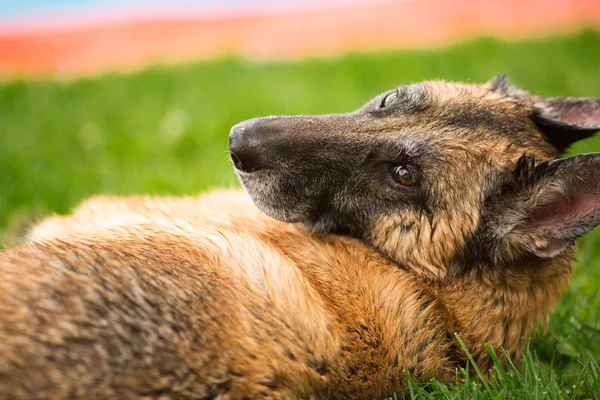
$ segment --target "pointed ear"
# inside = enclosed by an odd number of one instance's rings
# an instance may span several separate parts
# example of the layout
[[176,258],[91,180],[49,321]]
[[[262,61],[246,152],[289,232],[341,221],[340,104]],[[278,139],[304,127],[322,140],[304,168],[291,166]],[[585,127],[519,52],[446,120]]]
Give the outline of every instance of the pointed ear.
[[535,103],[533,120],[548,139],[550,143],[556,147],[560,152],[564,152],[570,145],[577,141],[590,137],[596,132],[600,130],[600,98],[581,98],[557,97],[543,100]]
[[506,74],[496,74],[491,80],[487,82],[487,84],[491,91],[504,96],[511,97],[519,99],[540,99],[542,98],[533,95],[511,84],[509,79]]
[[536,164],[534,159],[524,156],[518,161],[512,187],[504,193],[496,213],[497,221],[496,231],[500,240],[496,257],[512,260],[524,255],[533,255],[543,258],[552,258],[570,248],[578,237],[591,230],[600,223],[600,153],[592,153]]
[[544,134],[549,142],[562,153],[575,142],[592,136],[595,132],[600,131],[600,98],[582,98],[560,97],[545,99],[541,97],[527,92],[512,85],[506,75],[501,74],[493,77],[487,84],[490,90],[503,96],[514,98],[533,105],[533,120]]

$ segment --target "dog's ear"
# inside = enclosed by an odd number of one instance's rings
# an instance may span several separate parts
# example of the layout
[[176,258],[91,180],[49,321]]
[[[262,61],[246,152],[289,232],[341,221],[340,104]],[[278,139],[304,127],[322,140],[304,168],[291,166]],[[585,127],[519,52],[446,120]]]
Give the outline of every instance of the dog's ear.
[[511,84],[510,80],[506,74],[496,74],[491,80],[487,82],[487,85],[491,91],[503,96],[516,98],[519,99],[525,99],[540,98],[533,95],[528,92],[518,88]]
[[557,148],[560,152],[564,152],[570,145],[577,141],[590,137],[596,132],[600,130],[600,98],[583,98],[557,97],[545,99],[534,104],[534,112],[533,119],[550,143]]
[[568,97],[544,98],[527,92],[512,85],[506,75],[501,74],[493,77],[487,84],[492,91],[501,95],[521,100],[533,105],[533,112],[532,119],[547,138],[548,142],[562,153],[572,144],[577,141],[590,137],[596,132],[600,130],[600,98],[574,98]]
[[533,158],[523,156],[517,164],[514,174],[494,203],[491,222],[497,246],[493,256],[496,261],[512,261],[525,255],[549,258],[556,256],[572,246],[577,238],[600,224],[600,153],[592,153],[562,159],[558,159],[537,164]]

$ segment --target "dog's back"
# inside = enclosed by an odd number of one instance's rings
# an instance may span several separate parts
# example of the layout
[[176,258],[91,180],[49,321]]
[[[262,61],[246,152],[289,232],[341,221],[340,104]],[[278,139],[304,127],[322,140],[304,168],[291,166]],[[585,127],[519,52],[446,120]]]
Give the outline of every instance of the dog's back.
[[161,221],[113,227],[99,234],[92,233],[74,238],[56,239],[11,250],[0,256],[2,272],[0,288],[0,398],[59,398],[117,398],[176,396],[196,398],[214,398],[225,393],[233,397],[257,398],[267,394],[274,398],[308,393],[301,383],[314,387],[323,382],[317,371],[337,345],[328,331],[330,321],[319,298],[285,256],[255,237],[249,224],[195,228],[186,220]]
[[[403,383],[403,369],[410,369],[416,377],[451,376],[455,365],[447,339],[445,315],[416,280],[356,240],[311,234],[301,226],[281,223],[259,214],[243,194],[227,192],[193,199],[95,199],[67,218],[57,217],[42,224],[45,234],[55,238],[11,250],[0,257],[4,280],[0,281],[0,398],[69,398],[74,397],[297,398],[311,395],[337,397],[345,395],[364,397],[390,392]],[[105,220],[119,214],[121,223],[108,227]],[[89,206],[103,211],[99,215],[85,208]],[[87,234],[70,235],[85,227]]]

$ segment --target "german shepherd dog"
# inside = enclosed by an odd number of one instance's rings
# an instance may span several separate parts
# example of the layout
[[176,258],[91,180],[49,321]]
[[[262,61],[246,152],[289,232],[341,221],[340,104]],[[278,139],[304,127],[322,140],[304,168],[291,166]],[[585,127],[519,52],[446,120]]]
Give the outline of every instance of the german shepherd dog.
[[398,87],[379,95],[355,112],[339,115],[272,117],[248,120],[233,127],[229,139],[231,158],[246,192],[223,191],[192,198],[92,198],[67,217],[48,217],[32,230],[29,242],[0,254],[0,397],[8,399],[53,398],[189,398],[198,399],[381,398],[406,386],[406,370],[417,382],[435,378],[451,382],[466,358],[453,333],[459,333],[481,369],[492,367],[484,343],[503,347],[517,358],[522,351],[522,337],[528,337],[560,296],[570,277],[576,238],[600,224],[600,153],[558,158],[569,145],[600,130],[600,98],[543,98],[513,87],[502,76],[480,85],[432,81]]

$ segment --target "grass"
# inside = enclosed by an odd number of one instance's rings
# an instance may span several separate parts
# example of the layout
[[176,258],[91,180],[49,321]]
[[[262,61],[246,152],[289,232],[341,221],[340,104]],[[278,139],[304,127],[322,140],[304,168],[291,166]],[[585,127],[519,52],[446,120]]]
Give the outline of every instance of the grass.
[[[130,75],[109,74],[99,77],[64,83],[49,81],[16,81],[0,84],[0,232],[8,243],[32,217],[54,212],[65,213],[86,197],[99,193],[122,194],[192,194],[212,187],[236,185],[226,151],[228,129],[238,121],[251,117],[272,114],[305,114],[351,111],[378,93],[396,84],[434,78],[482,82],[499,72],[509,73],[515,82],[529,90],[543,95],[600,96],[600,32],[586,31],[574,36],[515,42],[503,42],[486,38],[439,50],[390,52],[348,55],[341,58],[319,59],[290,63],[249,63],[236,58],[170,68],[156,67]],[[497,371],[491,380],[460,373],[456,385],[445,386],[434,381],[423,386],[411,385],[410,390],[396,396],[418,398],[551,398],[555,399],[600,398],[600,230],[596,230],[579,241],[578,261],[570,287],[551,315],[547,331],[530,343],[520,370],[511,365]],[[599,137],[578,143],[572,153],[600,151]]]
[[[469,354],[470,364],[460,371],[460,377],[455,385],[449,386],[434,380],[424,385],[418,385],[408,377],[409,385],[407,392],[401,396],[395,395],[393,399],[403,398],[418,399],[564,399],[577,399],[598,398],[600,391],[600,369],[596,361],[587,357],[585,363],[580,361],[576,369],[565,368],[561,370],[551,367],[536,355],[536,351],[527,343],[523,359],[518,368],[510,358],[509,354],[501,350],[502,354],[510,361],[505,367],[499,361],[498,352],[488,346],[488,351],[495,363],[495,368],[492,373],[486,374],[479,370]],[[457,336],[465,352],[469,353],[459,336]],[[472,374],[469,369],[476,372]]]

